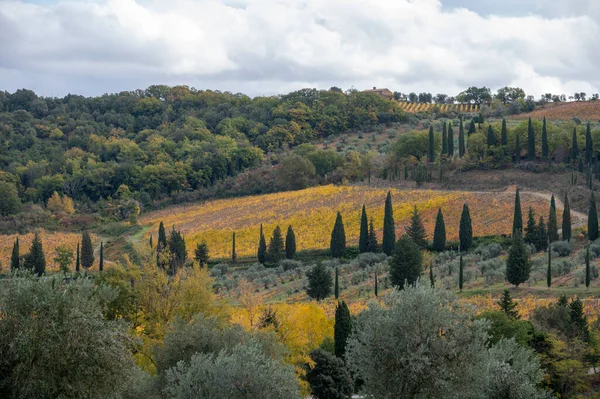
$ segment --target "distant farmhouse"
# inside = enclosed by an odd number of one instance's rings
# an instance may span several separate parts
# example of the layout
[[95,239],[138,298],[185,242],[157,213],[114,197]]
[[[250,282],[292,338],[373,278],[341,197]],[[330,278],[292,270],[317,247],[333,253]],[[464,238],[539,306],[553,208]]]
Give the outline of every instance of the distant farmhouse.
[[393,96],[393,92],[386,88],[379,88],[379,89],[375,87],[374,86],[372,90],[364,90],[364,92],[366,92],[373,93],[385,98],[392,98]]

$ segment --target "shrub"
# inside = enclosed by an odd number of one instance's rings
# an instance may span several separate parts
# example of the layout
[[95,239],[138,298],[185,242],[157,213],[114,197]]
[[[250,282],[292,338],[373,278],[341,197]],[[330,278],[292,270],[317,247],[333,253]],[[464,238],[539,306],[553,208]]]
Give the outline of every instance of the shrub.
[[293,270],[302,267],[303,265],[301,261],[293,260],[289,259],[285,259],[280,262],[280,265],[283,269],[285,271]]
[[567,241],[557,241],[553,243],[552,244],[552,250],[562,257],[568,256],[571,254],[572,248],[571,244]]
[[474,253],[480,256],[482,260],[486,260],[498,257],[502,252],[502,246],[497,243],[493,243],[489,244],[482,244],[477,247],[474,251]]
[[361,268],[366,268],[367,266],[371,266],[377,263],[384,261],[387,257],[384,253],[376,254],[378,253],[364,253],[359,255],[356,259]]

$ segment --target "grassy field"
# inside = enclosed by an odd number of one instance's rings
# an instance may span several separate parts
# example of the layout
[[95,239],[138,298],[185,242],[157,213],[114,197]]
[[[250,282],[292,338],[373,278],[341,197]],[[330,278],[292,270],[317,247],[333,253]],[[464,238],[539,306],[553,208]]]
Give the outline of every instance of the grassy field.
[[[168,231],[173,226],[182,231],[191,252],[198,242],[207,241],[212,258],[227,258],[231,255],[232,233],[236,231],[236,251],[238,256],[255,256],[257,248],[261,222],[268,240],[274,228],[279,224],[284,232],[288,225],[292,225],[296,235],[298,250],[328,249],[331,230],[338,210],[343,215],[348,245],[355,245],[358,239],[361,207],[365,203],[369,217],[373,217],[375,227],[381,240],[384,203],[387,189],[352,186],[325,186],[298,191],[215,201],[166,209],[143,216],[139,223],[148,228],[145,238],[152,234],[156,239],[158,224],[163,221]],[[469,205],[475,237],[510,233],[514,203],[514,192],[500,192],[478,193],[454,191],[416,190],[400,190],[392,189],[397,235],[402,235],[408,223],[415,204],[422,214],[427,232],[432,236],[437,208],[442,208],[449,240],[457,240],[460,215],[464,202]],[[525,194],[521,197],[524,216],[531,205],[537,215],[547,217],[548,203],[545,199],[532,195]]]
[[584,121],[590,121],[595,122],[600,120],[600,101],[582,101],[580,102],[574,102],[552,103],[546,105],[531,112],[513,116],[511,116],[511,119],[526,119],[530,117],[534,119],[542,119],[545,117],[549,120],[570,120],[576,117]]

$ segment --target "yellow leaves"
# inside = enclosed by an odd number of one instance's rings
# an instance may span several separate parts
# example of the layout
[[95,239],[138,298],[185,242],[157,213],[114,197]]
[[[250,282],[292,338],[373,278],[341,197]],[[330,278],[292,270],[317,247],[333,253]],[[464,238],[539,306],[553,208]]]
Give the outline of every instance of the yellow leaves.
[[52,197],[48,199],[47,204],[47,209],[56,215],[61,213],[74,214],[75,212],[73,201],[71,198],[65,195],[61,196],[55,191],[52,196]]

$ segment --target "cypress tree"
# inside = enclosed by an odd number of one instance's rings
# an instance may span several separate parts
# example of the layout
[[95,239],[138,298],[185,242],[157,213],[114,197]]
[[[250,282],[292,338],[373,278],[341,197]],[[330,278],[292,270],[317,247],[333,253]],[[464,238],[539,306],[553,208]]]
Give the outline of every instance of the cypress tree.
[[390,190],[388,192],[385,203],[384,215],[383,228],[383,233],[382,250],[386,255],[391,256],[394,250],[395,242],[396,238],[395,229],[395,224],[393,214],[392,199]]
[[521,157],[521,148],[519,135],[517,135],[516,140],[516,150],[515,161],[517,164],[520,163]]
[[592,191],[590,200],[588,216],[588,238],[590,241],[594,241],[598,238],[599,234],[598,227],[598,218],[596,204],[595,196],[593,191]]
[[589,244],[586,249],[585,264],[585,281],[586,289],[590,289],[589,288],[591,281],[590,257],[590,255]]
[[548,244],[548,254],[547,273],[547,287],[550,288],[552,284],[552,272],[551,268],[552,258],[552,249],[550,244]]
[[454,156],[454,140],[452,122],[449,122],[448,129],[448,139],[447,137],[448,144],[447,142],[448,150],[448,154],[450,157]]
[[503,117],[502,121],[501,136],[501,145],[505,146],[508,145],[508,138],[506,121]]
[[232,263],[234,263],[235,264],[237,259],[236,246],[236,234],[234,231],[232,234],[232,250],[231,255]]
[[368,244],[368,251],[366,252],[371,252],[373,253],[377,251],[377,244],[378,246],[376,233],[374,229],[373,219],[371,218],[369,227]]
[[369,229],[368,222],[365,205],[363,204],[361,216],[360,228],[359,241],[359,252],[362,253],[368,252],[369,248]]
[[593,152],[593,140],[592,140],[590,123],[588,120],[586,128],[586,154],[585,156],[586,164],[589,165],[591,164],[593,157],[592,158]]
[[554,196],[553,194],[551,198],[549,217],[548,222],[548,236],[549,242],[553,242],[559,240],[558,229],[556,212],[556,208]]
[[337,265],[335,268],[334,293],[334,295],[336,300],[339,299],[339,271]]
[[258,262],[262,264],[265,264],[267,259],[267,247],[266,240],[263,233],[263,226],[261,223],[260,227],[259,244],[257,254]]
[[187,259],[187,250],[185,241],[183,235],[178,231],[173,226],[167,242],[168,246],[171,256],[169,268],[168,272],[172,275],[175,275],[177,271],[180,267],[184,266]]
[[529,118],[528,125],[528,160],[535,160],[535,135],[532,124],[531,118]]
[[94,251],[91,239],[89,232],[85,231],[82,236],[81,255],[81,265],[86,269],[90,268],[93,264],[95,259],[94,258]]
[[347,341],[352,331],[351,321],[351,317],[349,309],[345,302],[342,301],[337,304],[335,315],[334,334],[334,352],[336,356],[343,359],[345,355],[346,349]]
[[76,272],[79,273],[80,271],[80,244],[78,241],[77,245],[76,256]]
[[11,257],[11,271],[14,271],[20,267],[20,256],[19,241],[19,237],[17,237],[13,245],[13,247]]
[[429,272],[430,283],[432,288],[435,288],[435,278],[432,267],[432,263],[430,263]]
[[577,137],[577,132],[576,127],[574,127],[572,139],[571,158],[571,162],[576,162],[578,158],[579,154],[578,148]]
[[547,132],[546,120],[545,116],[543,120],[542,131],[542,158],[544,159],[548,159],[549,153],[548,141]]
[[410,225],[406,228],[407,235],[421,248],[427,248],[427,235],[420,215],[417,209],[416,204],[414,207]]
[[523,231],[523,225],[521,208],[520,201],[520,191],[517,187],[515,198],[515,203],[513,219],[513,224],[512,231],[518,230],[521,234]]
[[491,125],[488,126],[487,139],[487,146],[490,147],[495,146],[496,144],[496,138],[495,134]]
[[295,255],[296,251],[296,243],[295,234],[291,225],[289,225],[288,228],[286,235],[285,246],[286,258],[289,259],[293,259]]
[[497,302],[502,312],[503,312],[510,318],[514,320],[520,319],[519,312],[516,310],[517,304],[512,298],[508,289],[504,289],[501,299]]
[[538,237],[538,232],[534,213],[532,208],[530,207],[528,212],[528,216],[527,225],[525,229],[525,240],[524,238],[525,243],[530,244],[536,245]]
[[564,241],[569,241],[570,243],[571,235],[571,223],[570,208],[569,201],[567,193],[565,193],[565,198],[563,214],[562,227],[562,236]]
[[99,264],[99,271],[102,272],[103,270],[104,265],[103,248],[103,242],[101,241],[100,251]]
[[445,121],[443,121],[442,124],[442,150],[441,154],[445,156],[448,152],[448,148],[447,131],[447,126]]
[[462,213],[461,215],[459,231],[460,245],[461,250],[468,252],[468,250],[472,247],[473,239],[472,223],[471,221],[469,209],[467,204],[464,204]]
[[332,258],[342,258],[345,254],[346,244],[346,240],[344,227],[341,214],[338,210],[334,227],[332,231],[330,245],[330,250]]
[[513,235],[512,245],[509,252],[506,269],[506,280],[510,283],[516,285],[517,287],[522,283],[526,282],[529,278],[531,268],[531,264],[528,258],[521,234],[517,229]]
[[429,136],[429,148],[428,146],[429,152],[429,162],[432,163],[435,161],[434,141],[434,134],[433,125],[430,125]]
[[158,236],[158,241],[157,245],[159,246],[163,249],[167,247],[167,240],[165,228],[163,222],[161,221],[159,225]]
[[548,241],[548,235],[545,222],[543,217],[541,216],[540,216],[537,228],[537,236],[536,247],[537,251],[541,251],[545,249],[547,245]]
[[393,257],[390,266],[390,272],[389,274],[392,285],[403,290],[405,282],[411,285],[415,283],[422,273],[422,254],[419,248],[408,236],[405,235],[400,238],[396,244]]
[[202,267],[206,266],[209,259],[209,249],[207,244],[203,241],[203,242],[199,243],[196,248],[194,252],[195,254],[195,259],[199,265],[201,267]]
[[149,240],[149,245],[152,250],[153,248],[153,237],[151,233]]
[[29,252],[25,258],[24,264],[25,268],[30,270],[38,276],[44,275],[45,271],[46,262],[41,239],[38,233],[36,232]]
[[459,134],[459,139],[458,137],[459,143],[459,157],[463,157],[466,151],[465,144],[464,129],[462,115],[460,119]]
[[375,278],[374,287],[374,291],[375,297],[378,297],[378,275],[376,270],[375,273],[374,280]]
[[437,214],[435,228],[434,227],[433,245],[434,251],[441,252],[445,250],[446,238],[446,233],[445,224],[441,208],[439,208]]
[[270,241],[268,246],[267,253],[267,260],[268,262],[276,265],[277,264],[286,257],[286,249],[281,231],[280,226],[276,226],[274,230]]
[[471,119],[469,127],[467,134],[469,136],[477,131],[476,130],[474,119]]
[[463,256],[461,252],[459,260],[459,289],[461,293],[463,289],[464,277],[464,269]]

